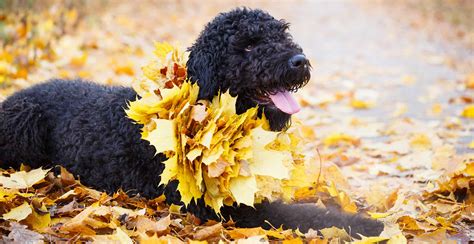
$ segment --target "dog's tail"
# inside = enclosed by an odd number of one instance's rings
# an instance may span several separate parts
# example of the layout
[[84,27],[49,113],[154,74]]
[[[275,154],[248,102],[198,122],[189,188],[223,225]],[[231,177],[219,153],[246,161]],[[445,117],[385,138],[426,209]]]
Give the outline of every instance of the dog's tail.
[[39,105],[28,101],[27,97],[14,95],[2,103],[0,103],[0,168],[6,168],[10,167],[17,168],[24,162],[33,167],[42,162],[44,163],[46,159],[46,136],[47,130],[42,112]]

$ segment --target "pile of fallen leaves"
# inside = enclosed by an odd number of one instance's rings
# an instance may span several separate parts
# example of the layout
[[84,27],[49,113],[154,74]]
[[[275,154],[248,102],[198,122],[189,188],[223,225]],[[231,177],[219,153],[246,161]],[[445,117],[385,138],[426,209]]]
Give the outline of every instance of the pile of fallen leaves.
[[142,198],[130,198],[124,192],[119,192],[111,196],[83,186],[69,173],[61,167],[59,176],[55,177],[49,170],[35,169],[26,172],[24,167],[20,172],[2,171],[0,192],[1,218],[0,231],[3,235],[4,240],[19,243],[35,243],[45,241],[51,242],[64,241],[116,241],[122,243],[133,243],[133,241],[148,242],[164,241],[181,242],[187,239],[198,240],[238,239],[250,236],[258,235],[258,239],[267,238],[266,235],[282,239],[294,237],[293,231],[265,231],[259,228],[251,229],[234,229],[231,224],[209,223],[198,227],[199,221],[190,215],[186,216],[176,213],[171,214],[162,197],[151,200],[146,200]]
[[136,197],[131,198],[121,191],[111,196],[89,188],[85,187],[63,168],[58,168],[59,173],[57,177],[50,170],[38,169],[30,170],[23,166],[21,171],[2,170],[0,193],[0,231],[5,241],[13,241],[17,243],[29,243],[71,241],[117,242],[122,243],[154,243],[161,241],[176,243],[193,240],[205,240],[213,242],[220,240],[243,240],[252,242],[274,240],[291,240],[301,244],[303,239],[312,239],[316,241],[329,238],[335,240],[339,239],[350,240],[349,236],[342,230],[335,228],[322,229],[323,236],[318,236],[314,230],[304,234],[298,231],[278,229],[264,230],[260,227],[254,228],[235,228],[232,222],[226,223],[209,222],[204,224],[190,214],[186,215],[173,211],[173,207],[169,208],[164,202],[164,197],[148,200]]
[[[0,228],[4,240],[25,243],[68,241],[113,241],[123,243],[168,241],[179,243],[192,240],[216,241],[221,240],[231,241],[236,240],[255,241],[283,240],[301,243],[303,239],[310,240],[314,243],[342,240],[352,240],[345,231],[333,227],[321,230],[322,236],[311,230],[307,233],[302,233],[297,230],[250,228],[235,228],[232,222],[226,223],[209,222],[204,224],[191,215],[177,212],[175,206],[166,206],[164,196],[149,200],[138,197],[130,197],[120,190],[111,196],[84,186],[63,168],[57,168],[57,177],[50,170],[38,169],[30,169],[22,165],[21,171],[3,170],[0,179],[0,213],[1,217]],[[395,221],[396,225],[386,227],[380,237],[362,238],[358,243],[371,243],[387,240],[391,243],[406,243],[406,236],[414,236],[414,240],[423,241],[446,240],[446,233],[454,231],[456,226],[455,221],[461,218],[473,220],[473,206],[474,162],[463,162],[452,172],[443,176],[433,189],[420,198],[412,197],[406,198],[399,194],[392,195],[386,202],[392,202],[390,210],[385,213],[371,213],[374,217],[383,219],[387,223]],[[433,231],[424,232],[430,226]]]
[[463,235],[456,237],[458,230],[469,230],[474,220],[474,160],[462,161],[453,164],[451,168],[444,173],[436,180],[429,182],[427,188],[421,195],[415,194],[408,189],[399,189],[389,194],[389,196],[383,203],[387,210],[383,213],[369,212],[372,217],[383,221],[386,225],[385,231],[381,235],[391,236],[403,233],[406,238],[413,238],[414,241],[424,242],[448,240],[451,235],[453,239],[465,240]]

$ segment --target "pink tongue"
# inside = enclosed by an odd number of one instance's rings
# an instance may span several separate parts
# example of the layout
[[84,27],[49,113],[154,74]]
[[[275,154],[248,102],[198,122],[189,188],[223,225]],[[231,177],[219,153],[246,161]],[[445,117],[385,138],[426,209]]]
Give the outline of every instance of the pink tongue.
[[300,107],[297,102],[290,93],[290,92],[286,91],[282,91],[270,96],[271,99],[277,108],[284,112],[288,114],[292,114],[296,113],[300,111]]

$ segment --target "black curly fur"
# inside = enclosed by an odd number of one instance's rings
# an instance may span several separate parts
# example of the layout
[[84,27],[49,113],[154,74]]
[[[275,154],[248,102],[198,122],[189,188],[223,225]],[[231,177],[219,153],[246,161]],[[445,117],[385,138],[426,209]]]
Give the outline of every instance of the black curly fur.
[[[0,107],[0,162],[2,166],[18,168],[20,164],[26,162],[34,167],[62,165],[79,177],[84,184],[112,193],[121,188],[132,194],[138,193],[149,198],[165,194],[169,203],[180,204],[180,195],[176,190],[177,180],[164,187],[158,187],[165,157],[161,154],[155,156],[155,150],[147,141],[141,140],[141,126],[133,123],[126,116],[124,110],[128,101],[133,101],[138,96],[132,89],[123,87],[108,87],[78,80],[73,81],[53,80],[16,93],[3,102]],[[200,87],[200,98],[211,99],[220,91],[230,90],[231,95],[238,95],[237,110],[240,113],[259,104],[260,113],[265,113],[273,130],[282,130],[289,124],[290,116],[269,103],[259,103],[259,98],[281,89],[294,91],[306,84],[310,77],[309,65],[299,69],[289,68],[288,61],[293,55],[302,53],[302,49],[294,43],[288,31],[288,23],[275,19],[264,11],[241,8],[220,15],[208,24],[195,43],[189,50],[188,73],[193,82],[197,82]],[[285,204],[278,202],[265,202],[254,207],[244,206],[222,207],[223,218],[236,220],[237,226],[248,227],[262,226],[269,227],[266,221],[274,225],[306,231],[310,228],[317,229],[334,226],[346,228],[351,234],[378,235],[383,228],[382,223],[334,210],[318,208],[312,204]],[[203,219],[218,219],[217,215],[205,205],[201,198],[187,207],[188,211]]]
[[[309,64],[299,69],[290,68],[289,59],[295,55],[302,54],[302,49],[293,41],[291,36],[287,31],[290,25],[283,20],[277,20],[267,13],[259,10],[250,10],[244,8],[221,14],[206,26],[194,44],[189,50],[191,54],[187,63],[188,74],[192,80],[197,80],[200,87],[200,98],[211,99],[220,91],[230,90],[232,96],[238,95],[237,112],[241,113],[252,107],[256,107],[258,96],[275,92],[281,89],[295,91],[304,86],[310,78]],[[291,116],[268,104],[259,103],[260,107],[260,112],[264,112],[273,130],[280,130],[288,126]]]

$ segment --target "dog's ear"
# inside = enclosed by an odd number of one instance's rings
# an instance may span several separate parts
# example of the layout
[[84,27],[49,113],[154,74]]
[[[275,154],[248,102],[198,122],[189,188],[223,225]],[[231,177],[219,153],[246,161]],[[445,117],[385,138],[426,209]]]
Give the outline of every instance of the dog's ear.
[[195,45],[189,49],[190,53],[189,59],[187,62],[187,70],[189,79],[193,82],[197,82],[199,86],[199,99],[204,99],[211,100],[218,92],[219,88],[218,73],[217,69],[219,60],[219,58],[214,56],[210,53],[203,50],[199,48]]

